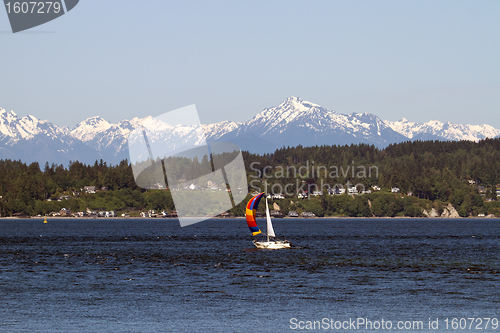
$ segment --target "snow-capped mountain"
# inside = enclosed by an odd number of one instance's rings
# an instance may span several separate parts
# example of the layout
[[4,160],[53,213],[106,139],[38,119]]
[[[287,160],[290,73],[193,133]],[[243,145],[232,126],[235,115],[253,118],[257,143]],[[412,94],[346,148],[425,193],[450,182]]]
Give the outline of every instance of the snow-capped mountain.
[[485,138],[500,137],[500,131],[488,125],[465,125],[432,121],[422,124],[412,122],[405,119],[393,122],[382,120],[375,115],[368,113],[341,114],[295,97],[290,97],[277,106],[265,109],[250,120],[240,123],[229,121],[199,126],[185,125],[172,126],[153,117],[135,118],[113,124],[100,117],[91,117],[79,123],[72,129],[62,127],[45,120],[39,120],[33,116],[18,117],[13,111],[0,110],[0,159],[20,159],[25,162],[37,161],[42,164],[46,162],[67,165],[70,160],[91,163],[100,159],[113,164],[129,158],[128,149],[128,136],[136,128],[141,125],[148,129],[149,140],[155,144],[167,147],[184,145],[189,146],[202,145],[205,141],[226,141],[238,144],[242,149],[255,153],[271,152],[280,147],[301,145],[305,146],[362,143],[372,144],[381,148],[390,144],[410,140],[463,140],[478,141]]
[[220,137],[219,141],[227,141],[237,143],[243,149],[255,152],[271,152],[280,147],[301,145],[305,146],[362,143],[369,143],[380,147],[384,147],[391,143],[403,141],[407,138],[396,132],[376,116],[368,113],[347,115],[328,110],[316,104],[308,102],[296,97],[290,97],[276,107],[265,109],[250,120],[242,124],[236,129]]
[[450,122],[443,123],[438,121],[430,121],[423,124],[415,123],[404,118],[395,122],[385,121],[385,123],[395,131],[403,135],[411,140],[438,140],[461,141],[459,140],[478,141],[487,138],[493,138],[499,136],[500,130],[496,129],[489,125],[468,125],[454,124]]
[[82,156],[100,157],[99,153],[89,147],[82,141],[73,137],[67,127],[62,127],[44,120],[42,122],[33,116],[27,116],[20,118],[12,111],[7,111],[0,108],[0,159],[10,159],[21,160],[25,162],[37,161],[40,163],[50,162],[67,164],[68,162],[77,160]]
[[230,121],[223,121],[223,122],[212,124],[206,125],[202,125],[203,128],[205,133],[206,138],[210,141],[213,141],[219,139],[224,135],[237,129],[242,124]]
[[31,115],[19,118],[15,112],[2,109],[0,109],[0,135],[4,136],[4,138],[8,138],[11,143],[21,140],[29,140],[40,134],[53,135],[68,135],[68,129],[64,127],[60,127],[46,121],[41,121]]

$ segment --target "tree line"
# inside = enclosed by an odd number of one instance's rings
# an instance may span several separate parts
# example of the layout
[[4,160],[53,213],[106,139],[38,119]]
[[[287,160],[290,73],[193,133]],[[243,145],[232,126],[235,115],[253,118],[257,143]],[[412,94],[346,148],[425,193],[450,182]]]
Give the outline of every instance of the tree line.
[[[500,139],[486,139],[477,143],[468,141],[449,142],[443,141],[418,141],[393,144],[384,149],[379,149],[372,145],[364,144],[339,146],[293,147],[284,147],[272,153],[262,155],[243,152],[250,193],[256,190],[262,190],[265,182],[268,189],[286,189],[295,196],[300,192],[316,190],[324,190],[324,195],[301,201],[292,196],[277,203],[284,210],[313,211],[318,216],[420,216],[424,209],[435,208],[438,212],[450,202],[462,216],[483,213],[496,213],[499,208],[496,199],[497,184],[500,184]],[[152,209],[159,210],[175,210],[169,191],[144,190],[136,185],[131,166],[126,159],[117,165],[109,165],[101,160],[90,166],[77,161],[70,162],[68,166],[45,164],[42,169],[36,161],[28,165],[20,161],[0,160],[0,215],[8,216],[18,213],[30,215],[45,214],[65,207],[75,211],[90,209],[115,210],[119,211]],[[350,195],[326,196],[327,188],[347,184],[371,190],[375,185],[382,188],[382,192],[356,196]],[[95,186],[99,191],[94,194],[86,194],[81,190],[86,186]],[[244,202],[230,212],[241,216],[244,212]],[[388,193],[390,188],[398,188],[401,192],[397,195]],[[484,187],[486,193],[481,196],[479,192]],[[485,198],[494,201],[485,202]]]

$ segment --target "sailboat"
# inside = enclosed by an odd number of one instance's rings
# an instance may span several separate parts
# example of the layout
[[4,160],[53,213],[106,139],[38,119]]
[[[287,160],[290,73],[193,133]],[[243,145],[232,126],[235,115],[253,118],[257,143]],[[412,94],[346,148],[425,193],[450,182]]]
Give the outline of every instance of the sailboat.
[[[266,207],[267,229],[267,241],[258,241],[254,238],[253,243],[258,249],[275,249],[290,248],[291,246],[290,242],[286,240],[282,241],[275,239],[270,239],[276,237],[274,231],[272,224],[271,218],[269,213],[269,209],[268,202],[266,196]],[[246,210],[246,218],[248,226],[253,236],[255,236],[262,233],[262,232],[256,223],[256,213],[258,205],[265,193],[264,192],[258,194],[251,198],[247,205]]]

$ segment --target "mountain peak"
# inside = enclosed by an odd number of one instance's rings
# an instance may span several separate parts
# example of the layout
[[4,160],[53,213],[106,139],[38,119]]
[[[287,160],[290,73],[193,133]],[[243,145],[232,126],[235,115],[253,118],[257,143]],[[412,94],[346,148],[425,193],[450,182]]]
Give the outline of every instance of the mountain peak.
[[94,116],[87,119],[77,124],[75,128],[71,130],[71,134],[76,137],[85,142],[93,139],[97,132],[98,133],[103,132],[109,129],[112,125],[106,120],[99,116]]
[[291,96],[284,100],[278,107],[288,109],[290,106],[298,111],[302,111],[315,107],[320,107],[320,105],[305,101],[299,97]]
[[287,123],[295,118],[304,116],[309,113],[321,109],[322,111],[326,111],[316,104],[305,101],[298,97],[291,96],[285,100],[279,105],[274,107],[264,109],[261,113],[258,114],[246,124],[250,124],[256,121],[259,122],[267,120],[269,124],[276,124],[279,122],[285,121]]
[[99,116],[95,116],[86,119],[77,124],[73,130],[78,130],[84,128],[91,129],[95,131],[104,131],[108,129],[112,126],[108,121]]
[[0,117],[5,118],[17,118],[17,114],[13,111],[12,110],[8,111],[2,108],[0,108]]
[[[69,159],[89,162],[101,158],[117,163],[128,157],[127,139],[130,132],[142,124],[148,128],[148,134],[151,140],[167,147],[178,145],[193,144],[198,145],[202,142],[219,140],[237,143],[243,149],[255,153],[271,152],[283,146],[342,145],[356,143],[368,143],[382,148],[389,144],[409,140],[468,140],[473,141],[500,136],[500,130],[487,125],[464,125],[431,121],[424,123],[415,123],[405,118],[395,122],[382,120],[372,113],[353,113],[349,115],[335,112],[292,95],[278,105],[267,108],[248,121],[239,123],[229,121],[206,125],[201,128],[191,125],[170,125],[157,118],[149,117],[123,120],[117,124],[112,124],[99,116],[91,117],[79,123],[71,130],[31,116],[18,117],[14,112],[0,108],[0,136],[5,144],[0,147],[0,158],[13,158],[37,160],[43,164],[48,157],[53,159],[49,162],[66,163]],[[47,155],[48,147],[52,150]]]
[[299,97],[291,96],[287,98],[283,103],[288,102],[296,102],[300,103],[304,101]]
[[106,123],[110,124],[106,120],[99,116],[93,116],[95,117],[90,117],[79,123],[78,125],[83,124],[99,124]]

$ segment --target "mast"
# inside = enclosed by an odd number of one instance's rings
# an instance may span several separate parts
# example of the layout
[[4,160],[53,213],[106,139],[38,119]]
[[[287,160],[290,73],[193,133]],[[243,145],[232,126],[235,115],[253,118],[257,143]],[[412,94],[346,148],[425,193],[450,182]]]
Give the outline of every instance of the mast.
[[267,179],[265,182],[265,189],[266,207],[266,214],[267,224],[266,228],[267,242],[269,242],[269,227],[270,219],[268,206],[267,189]]
[[269,210],[267,196],[266,197],[266,209],[267,227],[267,240],[269,243],[269,237],[275,237],[274,229],[273,228],[271,218],[269,212]]
[[266,211],[267,227],[266,231],[267,237],[267,242],[269,242],[269,222],[270,218],[269,214],[268,203],[267,194],[266,196]]
[[270,240],[270,237],[275,237],[274,229],[273,228],[271,219],[269,211],[268,201],[267,194],[267,180],[265,183],[266,188],[265,193],[265,195],[264,193],[266,200],[266,209],[267,227],[266,233],[267,235],[267,242],[271,241]]

